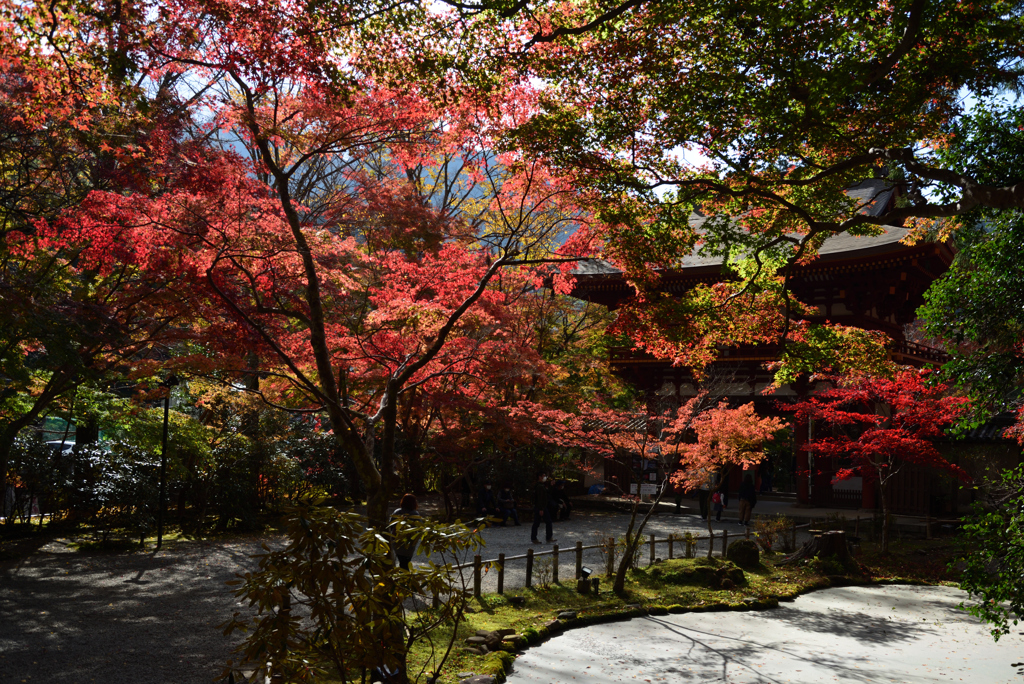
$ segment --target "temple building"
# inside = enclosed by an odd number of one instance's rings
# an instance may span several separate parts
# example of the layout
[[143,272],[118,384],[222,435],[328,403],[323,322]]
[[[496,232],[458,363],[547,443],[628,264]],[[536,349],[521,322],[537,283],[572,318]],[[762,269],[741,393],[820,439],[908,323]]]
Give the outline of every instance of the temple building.
[[[948,269],[955,254],[947,244],[930,242],[908,245],[901,242],[909,230],[896,226],[885,226],[883,234],[866,238],[840,234],[825,241],[816,260],[793,268],[789,286],[796,298],[817,310],[817,314],[803,317],[813,322],[830,322],[885,332],[891,339],[890,356],[897,363],[918,366],[943,363],[945,356],[941,351],[907,340],[905,332],[931,283]],[[813,437],[813,425],[793,424],[793,446],[771,456],[775,488],[794,493],[799,503],[821,506],[874,509],[878,506],[876,486],[865,486],[860,477],[832,484],[839,462],[809,454],[801,445]],[[772,377],[764,364],[776,360],[779,349],[769,344],[726,349],[711,370],[726,385],[715,392],[735,403],[754,401],[760,415],[787,415],[783,406],[811,395],[817,389],[805,381],[763,394]],[[650,404],[681,403],[697,392],[697,384],[690,370],[627,348],[611,349],[609,363],[614,371],[644,393]],[[906,466],[892,489],[892,511],[922,514],[935,513],[933,501],[956,498],[955,485],[924,470]],[[579,264],[573,296],[614,309],[635,294],[620,272],[604,261],[590,261]],[[682,293],[700,283],[717,283],[723,276],[720,260],[688,255],[676,271],[662,274],[660,289],[668,293]],[[885,188],[881,181],[869,181],[853,191],[865,198],[865,211],[880,213],[893,201],[893,191]],[[629,469],[609,462],[605,473],[615,470],[618,478],[629,478]],[[737,488],[742,473],[731,473],[730,490]],[[698,226],[703,219],[695,215],[690,221]]]

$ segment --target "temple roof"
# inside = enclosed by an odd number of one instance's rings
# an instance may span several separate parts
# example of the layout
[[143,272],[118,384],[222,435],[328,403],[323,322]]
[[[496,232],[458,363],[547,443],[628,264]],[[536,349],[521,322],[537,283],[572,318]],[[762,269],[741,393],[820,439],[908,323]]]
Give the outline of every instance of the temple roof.
[[[896,226],[880,226],[883,232],[876,236],[854,236],[844,232],[826,239],[819,251],[818,262],[840,259],[853,259],[881,254],[907,248],[900,242],[909,234],[909,229]],[[884,212],[892,201],[895,190],[885,180],[873,179],[863,182],[847,191],[850,196],[859,202],[863,213],[877,216]],[[573,272],[577,276],[613,276],[622,272],[608,262],[600,259],[590,259],[579,262]],[[691,253],[680,260],[678,270],[720,268],[723,259],[716,256],[706,256]],[[699,230],[709,218],[695,213],[688,218],[690,225]]]

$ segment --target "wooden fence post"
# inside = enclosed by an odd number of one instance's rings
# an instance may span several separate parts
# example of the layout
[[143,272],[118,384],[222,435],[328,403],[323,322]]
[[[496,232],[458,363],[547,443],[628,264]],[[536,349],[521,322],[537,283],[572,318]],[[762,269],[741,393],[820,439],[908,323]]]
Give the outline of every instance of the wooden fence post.
[[674,537],[675,537],[674,533],[670,533],[668,537],[668,559],[673,559],[673,554],[674,550],[673,545]]
[[714,538],[715,538],[713,530],[709,532],[709,548],[707,557],[710,558],[712,557],[714,542]]
[[728,537],[728,531],[723,529],[722,544],[722,549],[721,555],[724,559],[727,555]]
[[614,575],[615,559],[615,541],[614,537],[609,537],[607,543],[607,575],[610,579]]
[[576,576],[577,581],[581,578],[582,573],[583,551],[583,545],[581,541],[577,541],[575,547]]
[[474,568],[474,596],[479,599],[481,596],[481,581],[482,559],[480,554],[474,556],[473,566]]
[[532,577],[534,557],[534,551],[532,548],[527,550],[526,565],[526,577],[525,584],[526,588],[532,587]]
[[559,584],[559,547],[556,543],[552,548],[552,583]]
[[654,534],[651,534],[649,544],[650,542],[650,565],[654,565],[656,554],[656,539]]
[[794,519],[791,532],[792,536],[792,547],[795,552],[797,548],[797,525]]
[[505,567],[505,553],[499,553],[498,560],[499,565],[497,579],[497,592],[499,595],[503,594]]
[[748,525],[746,526],[745,527],[745,539],[748,540],[750,539],[750,526]]

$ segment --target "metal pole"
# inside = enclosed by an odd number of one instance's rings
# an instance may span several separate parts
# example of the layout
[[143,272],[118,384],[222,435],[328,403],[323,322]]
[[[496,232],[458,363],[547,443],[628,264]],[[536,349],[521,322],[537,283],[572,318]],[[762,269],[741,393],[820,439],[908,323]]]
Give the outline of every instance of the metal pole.
[[162,543],[164,510],[166,503],[167,448],[168,440],[169,403],[171,388],[167,386],[167,393],[165,400],[162,435],[161,462],[159,489],[159,504],[157,514],[157,551],[161,548]]

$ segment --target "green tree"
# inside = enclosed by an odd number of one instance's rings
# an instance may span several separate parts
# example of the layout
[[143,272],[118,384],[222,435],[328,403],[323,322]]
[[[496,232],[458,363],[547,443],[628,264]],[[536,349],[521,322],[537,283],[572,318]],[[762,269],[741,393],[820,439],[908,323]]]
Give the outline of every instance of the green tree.
[[992,626],[991,634],[995,640],[1009,633],[1010,625],[1017,625],[1019,620],[1024,617],[1024,465],[1003,473],[1001,484],[992,488],[986,501],[977,503],[970,520],[963,528],[963,536],[970,550],[958,560],[964,567],[960,585],[977,603],[963,607],[970,613]]

